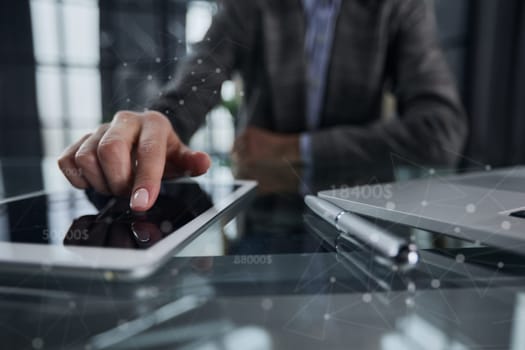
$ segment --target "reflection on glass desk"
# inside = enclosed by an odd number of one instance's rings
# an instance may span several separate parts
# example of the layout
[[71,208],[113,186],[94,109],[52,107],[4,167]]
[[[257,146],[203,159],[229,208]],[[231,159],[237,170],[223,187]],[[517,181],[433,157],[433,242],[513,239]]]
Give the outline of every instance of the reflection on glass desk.
[[[144,349],[385,349],[525,349],[525,258],[499,250],[401,226],[391,228],[395,233],[414,239],[420,247],[422,261],[415,269],[404,271],[380,262],[364,248],[350,247],[344,252],[335,252],[309,225],[302,195],[333,186],[377,183],[415,176],[429,176],[425,170],[396,169],[389,172],[360,172],[334,167],[311,169],[280,168],[240,170],[217,158],[208,176],[220,179],[238,176],[260,180],[259,194],[226,225],[216,224],[207,230],[154,275],[137,283],[118,283],[102,280],[81,281],[58,278],[47,266],[24,275],[0,275],[0,335],[3,349]],[[56,190],[64,186],[52,160],[11,160],[1,160],[2,185],[0,189],[4,197],[44,188]],[[36,180],[22,182],[15,176],[29,170]]]

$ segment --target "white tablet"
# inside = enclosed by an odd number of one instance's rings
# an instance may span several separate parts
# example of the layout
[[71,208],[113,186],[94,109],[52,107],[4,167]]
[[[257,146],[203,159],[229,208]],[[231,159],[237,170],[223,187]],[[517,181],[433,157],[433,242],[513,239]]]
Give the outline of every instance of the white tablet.
[[129,199],[108,197],[91,192],[74,191],[61,193],[35,193],[0,201],[0,270],[13,272],[41,269],[51,269],[53,273],[80,278],[98,276],[110,280],[136,280],[147,276],[186,245],[207,227],[236,207],[255,189],[257,183],[250,181],[235,181],[227,183],[217,183],[183,179],[164,183],[158,200],[151,210],[143,214],[136,214],[129,210]]

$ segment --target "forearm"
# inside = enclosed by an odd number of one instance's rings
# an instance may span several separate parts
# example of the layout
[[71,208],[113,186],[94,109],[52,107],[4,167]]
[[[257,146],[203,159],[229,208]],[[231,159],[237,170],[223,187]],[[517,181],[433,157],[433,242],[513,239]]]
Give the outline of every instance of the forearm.
[[387,78],[392,82],[393,92],[396,96],[399,118],[385,122],[378,122],[364,127],[344,126],[312,133],[312,152],[314,161],[344,162],[353,166],[366,165],[374,165],[379,162],[391,163],[393,156],[411,163],[450,166],[456,164],[466,139],[467,125],[465,114],[456,89],[455,83],[438,43],[432,11],[426,2],[417,0],[399,0],[391,24],[392,39],[390,60],[387,64]]
[[193,52],[178,68],[177,73],[171,83],[162,91],[160,96],[150,104],[150,109],[155,110],[167,115],[170,119],[175,129],[186,142],[204,122],[207,113],[221,102],[221,87],[223,82],[230,78],[231,74],[238,68],[239,63],[250,49],[253,42],[253,26],[256,6],[250,2],[240,2],[233,0],[222,0],[218,12],[213,19],[212,24],[202,41],[192,48]]
[[[186,143],[204,122],[206,114],[221,101],[220,94],[221,85],[228,77],[229,72],[233,69],[229,55],[228,48],[222,48],[220,53],[212,58],[209,45],[202,42],[195,52],[182,63],[178,70],[174,80],[164,88],[159,97],[151,103],[150,109],[158,111],[166,115],[171,121],[176,131]],[[210,36],[217,35],[210,32]]]
[[415,108],[401,119],[397,119],[386,122],[379,122],[366,127],[343,126],[311,133],[311,147],[312,157],[314,162],[351,164],[353,166],[374,166],[391,163],[393,158],[397,158],[401,162],[408,162],[422,165],[443,166],[452,166],[456,165],[465,142],[467,133],[467,128],[464,114],[461,110],[455,111],[442,106],[435,106],[427,105],[427,109],[423,108]]

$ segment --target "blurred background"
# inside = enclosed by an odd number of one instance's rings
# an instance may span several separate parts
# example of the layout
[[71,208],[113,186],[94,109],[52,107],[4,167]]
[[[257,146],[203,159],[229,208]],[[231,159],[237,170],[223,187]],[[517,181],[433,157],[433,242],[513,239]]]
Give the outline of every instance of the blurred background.
[[[193,44],[203,39],[217,7],[214,1],[195,0],[114,0],[110,1],[82,0],[10,0],[0,4],[0,156],[5,157],[57,156],[69,143],[93,129],[104,120],[110,120],[116,111],[122,109],[142,110],[172,77],[180,60],[190,52]],[[463,154],[464,164],[489,164],[495,167],[525,162],[525,48],[525,3],[520,0],[430,0],[435,8],[441,42],[458,83],[471,123],[470,140]],[[223,104],[208,115],[207,124],[193,139],[192,146],[216,155],[226,155],[230,150],[234,135],[234,115],[242,96],[242,88],[238,82],[228,81],[222,87]]]

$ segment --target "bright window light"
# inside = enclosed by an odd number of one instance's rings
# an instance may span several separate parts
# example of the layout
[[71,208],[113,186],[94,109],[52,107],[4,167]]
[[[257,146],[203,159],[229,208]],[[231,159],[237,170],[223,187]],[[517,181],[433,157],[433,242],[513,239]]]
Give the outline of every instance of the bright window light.
[[186,40],[189,45],[196,43],[202,40],[204,37],[211,24],[212,19],[213,7],[210,3],[203,1],[193,1],[188,3],[188,8],[186,18]]
[[33,0],[30,3],[35,57],[38,63],[51,63],[55,64],[60,61],[59,38],[57,24],[57,10],[58,6],[55,1]]
[[101,99],[101,83],[99,70],[95,68],[71,68],[66,71],[67,85],[68,83],[66,97],[68,100],[68,106],[69,110],[66,117],[70,119],[70,127],[74,129],[81,128],[79,129],[94,127],[99,124],[102,118]]
[[63,114],[62,101],[61,70],[55,66],[39,66],[36,73],[37,93],[37,100],[40,118],[42,123],[42,127],[47,128],[57,128],[61,127]]
[[226,101],[230,101],[234,99],[236,96],[236,87],[234,82],[230,80],[226,81],[222,84],[221,93],[222,98]]
[[82,64],[97,65],[100,59],[99,50],[99,13],[97,4],[93,2],[87,2],[85,1],[78,3],[74,1],[70,1],[63,6],[64,23],[65,43],[65,57],[67,62]]

